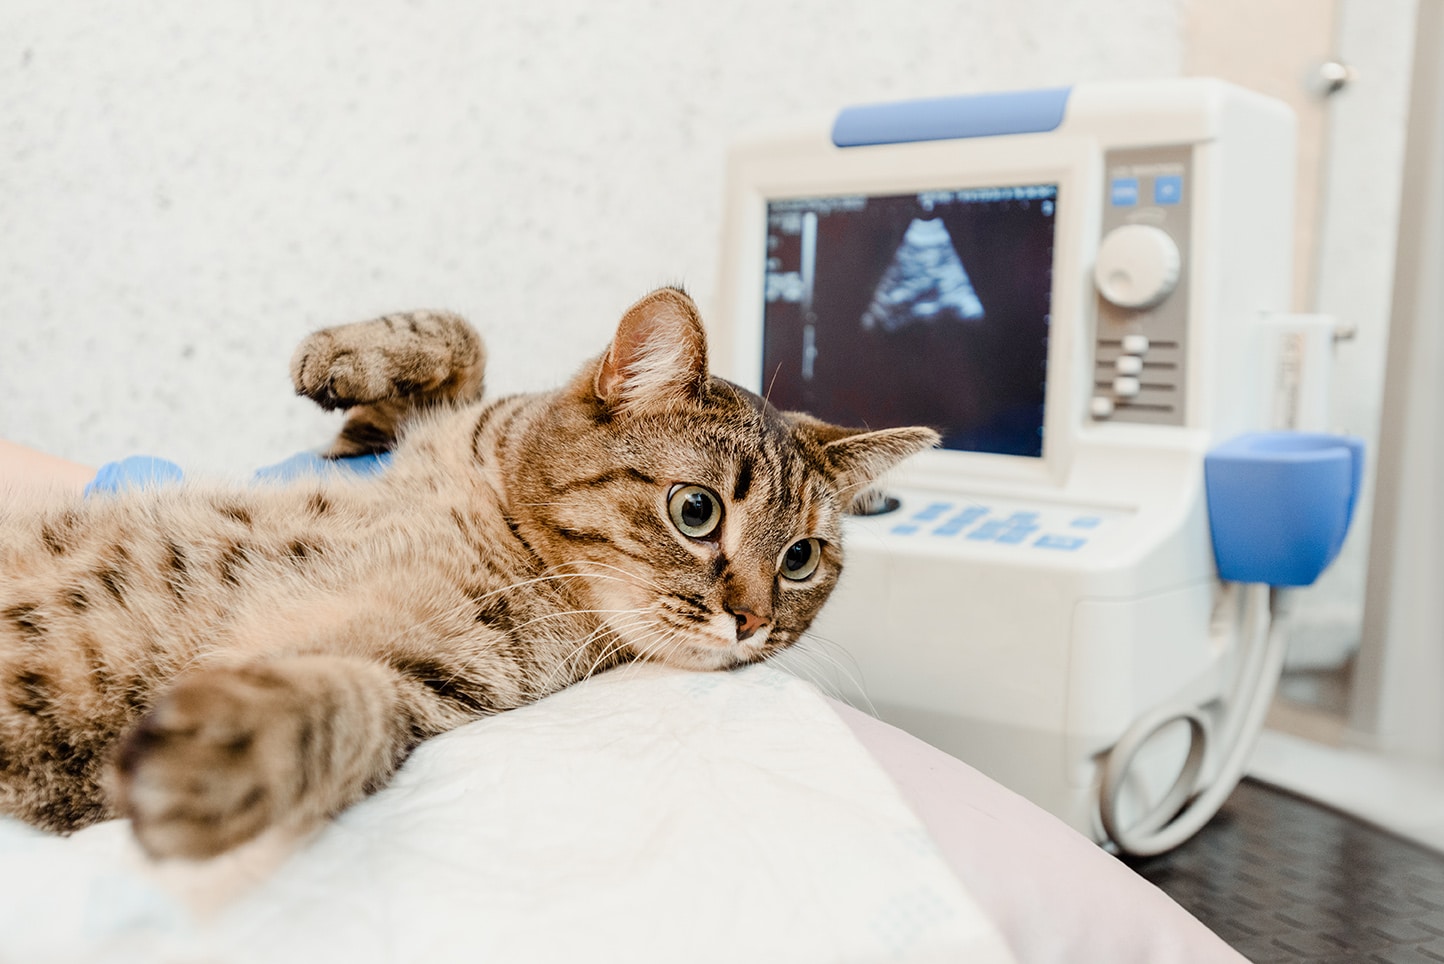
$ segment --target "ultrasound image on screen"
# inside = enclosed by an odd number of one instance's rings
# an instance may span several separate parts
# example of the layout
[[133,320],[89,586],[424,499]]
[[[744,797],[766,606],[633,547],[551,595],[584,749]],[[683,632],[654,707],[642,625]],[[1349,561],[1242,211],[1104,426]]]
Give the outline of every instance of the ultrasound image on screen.
[[780,200],[769,202],[762,386],[772,403],[784,409],[801,409],[838,424],[874,428],[919,424],[937,427],[949,449],[1019,456],[1041,457],[1057,185],[1029,185],[876,197],[857,196]]

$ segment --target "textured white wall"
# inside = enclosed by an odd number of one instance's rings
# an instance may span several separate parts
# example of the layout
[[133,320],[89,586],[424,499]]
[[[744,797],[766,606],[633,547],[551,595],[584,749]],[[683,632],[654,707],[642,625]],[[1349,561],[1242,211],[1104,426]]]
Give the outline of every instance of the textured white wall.
[[468,314],[489,338],[494,389],[547,387],[603,346],[619,310],[655,283],[684,280],[705,303],[711,298],[718,255],[723,157],[728,142],[751,125],[855,102],[1179,73],[1184,0],[927,0],[898,4],[810,0],[703,3],[678,0],[435,2],[279,0],[203,4],[180,0],[112,4],[9,0],[0,6],[0,435],[92,463],[139,451],[166,454],[192,468],[233,472],[317,444],[336,423],[291,396],[285,368],[292,346],[307,329],[404,307],[447,306]]

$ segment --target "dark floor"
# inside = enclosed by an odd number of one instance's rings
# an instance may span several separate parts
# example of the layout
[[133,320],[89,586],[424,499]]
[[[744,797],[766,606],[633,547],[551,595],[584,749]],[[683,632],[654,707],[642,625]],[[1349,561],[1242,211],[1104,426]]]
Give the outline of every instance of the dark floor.
[[1302,799],[1255,782],[1245,781],[1210,825],[1176,852],[1134,864],[1135,869],[1170,895],[1254,963],[1306,962],[1324,964],[1403,964],[1407,962],[1444,963],[1444,856]]

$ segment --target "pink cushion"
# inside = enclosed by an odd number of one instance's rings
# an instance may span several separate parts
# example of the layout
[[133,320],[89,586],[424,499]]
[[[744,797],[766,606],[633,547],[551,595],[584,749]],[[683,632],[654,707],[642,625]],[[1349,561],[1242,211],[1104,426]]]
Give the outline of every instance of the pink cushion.
[[1005,936],[1021,964],[1079,964],[1096,961],[1102,964],[1242,963],[1245,959],[1149,882],[1058,819],[956,759],[898,729],[834,701],[836,711],[889,774],[932,835],[953,870]]

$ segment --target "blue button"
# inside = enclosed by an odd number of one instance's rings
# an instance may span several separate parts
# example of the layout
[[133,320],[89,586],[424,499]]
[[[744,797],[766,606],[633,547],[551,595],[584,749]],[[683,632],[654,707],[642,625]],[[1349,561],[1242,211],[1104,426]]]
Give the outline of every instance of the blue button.
[[1018,527],[1010,528],[997,538],[997,542],[1003,544],[1020,544],[1026,541],[1031,535],[1037,531],[1039,527],[1035,526]]
[[936,520],[952,508],[952,504],[947,502],[935,502],[930,504],[925,508],[916,513],[911,517],[913,521],[924,522]]
[[1033,545],[1039,548],[1055,549],[1069,551],[1077,550],[1086,544],[1086,538],[1052,535],[1043,535]]
[[911,535],[916,533],[920,528],[916,525],[905,523],[894,526],[891,530],[892,534],[903,535]]
[[1095,516],[1082,516],[1071,521],[1070,527],[1079,529],[1095,529],[1101,525],[1103,520],[1099,517]]
[[1154,183],[1154,203],[1161,205],[1178,205],[1182,199],[1182,177],[1178,175],[1163,175],[1155,178]]
[[1018,524],[1030,524],[1037,521],[1040,513],[1032,511],[1019,511],[1011,514],[1007,521]]
[[987,516],[989,511],[986,507],[972,506],[955,515],[947,520],[940,526],[933,530],[933,534],[939,536],[955,536],[978,520]]
[[1111,182],[1111,205],[1116,206],[1133,206],[1137,204],[1139,199],[1139,189],[1138,178],[1114,178]]
[[982,541],[992,541],[1009,530],[1002,522],[997,520],[984,523],[966,537],[971,540]]

